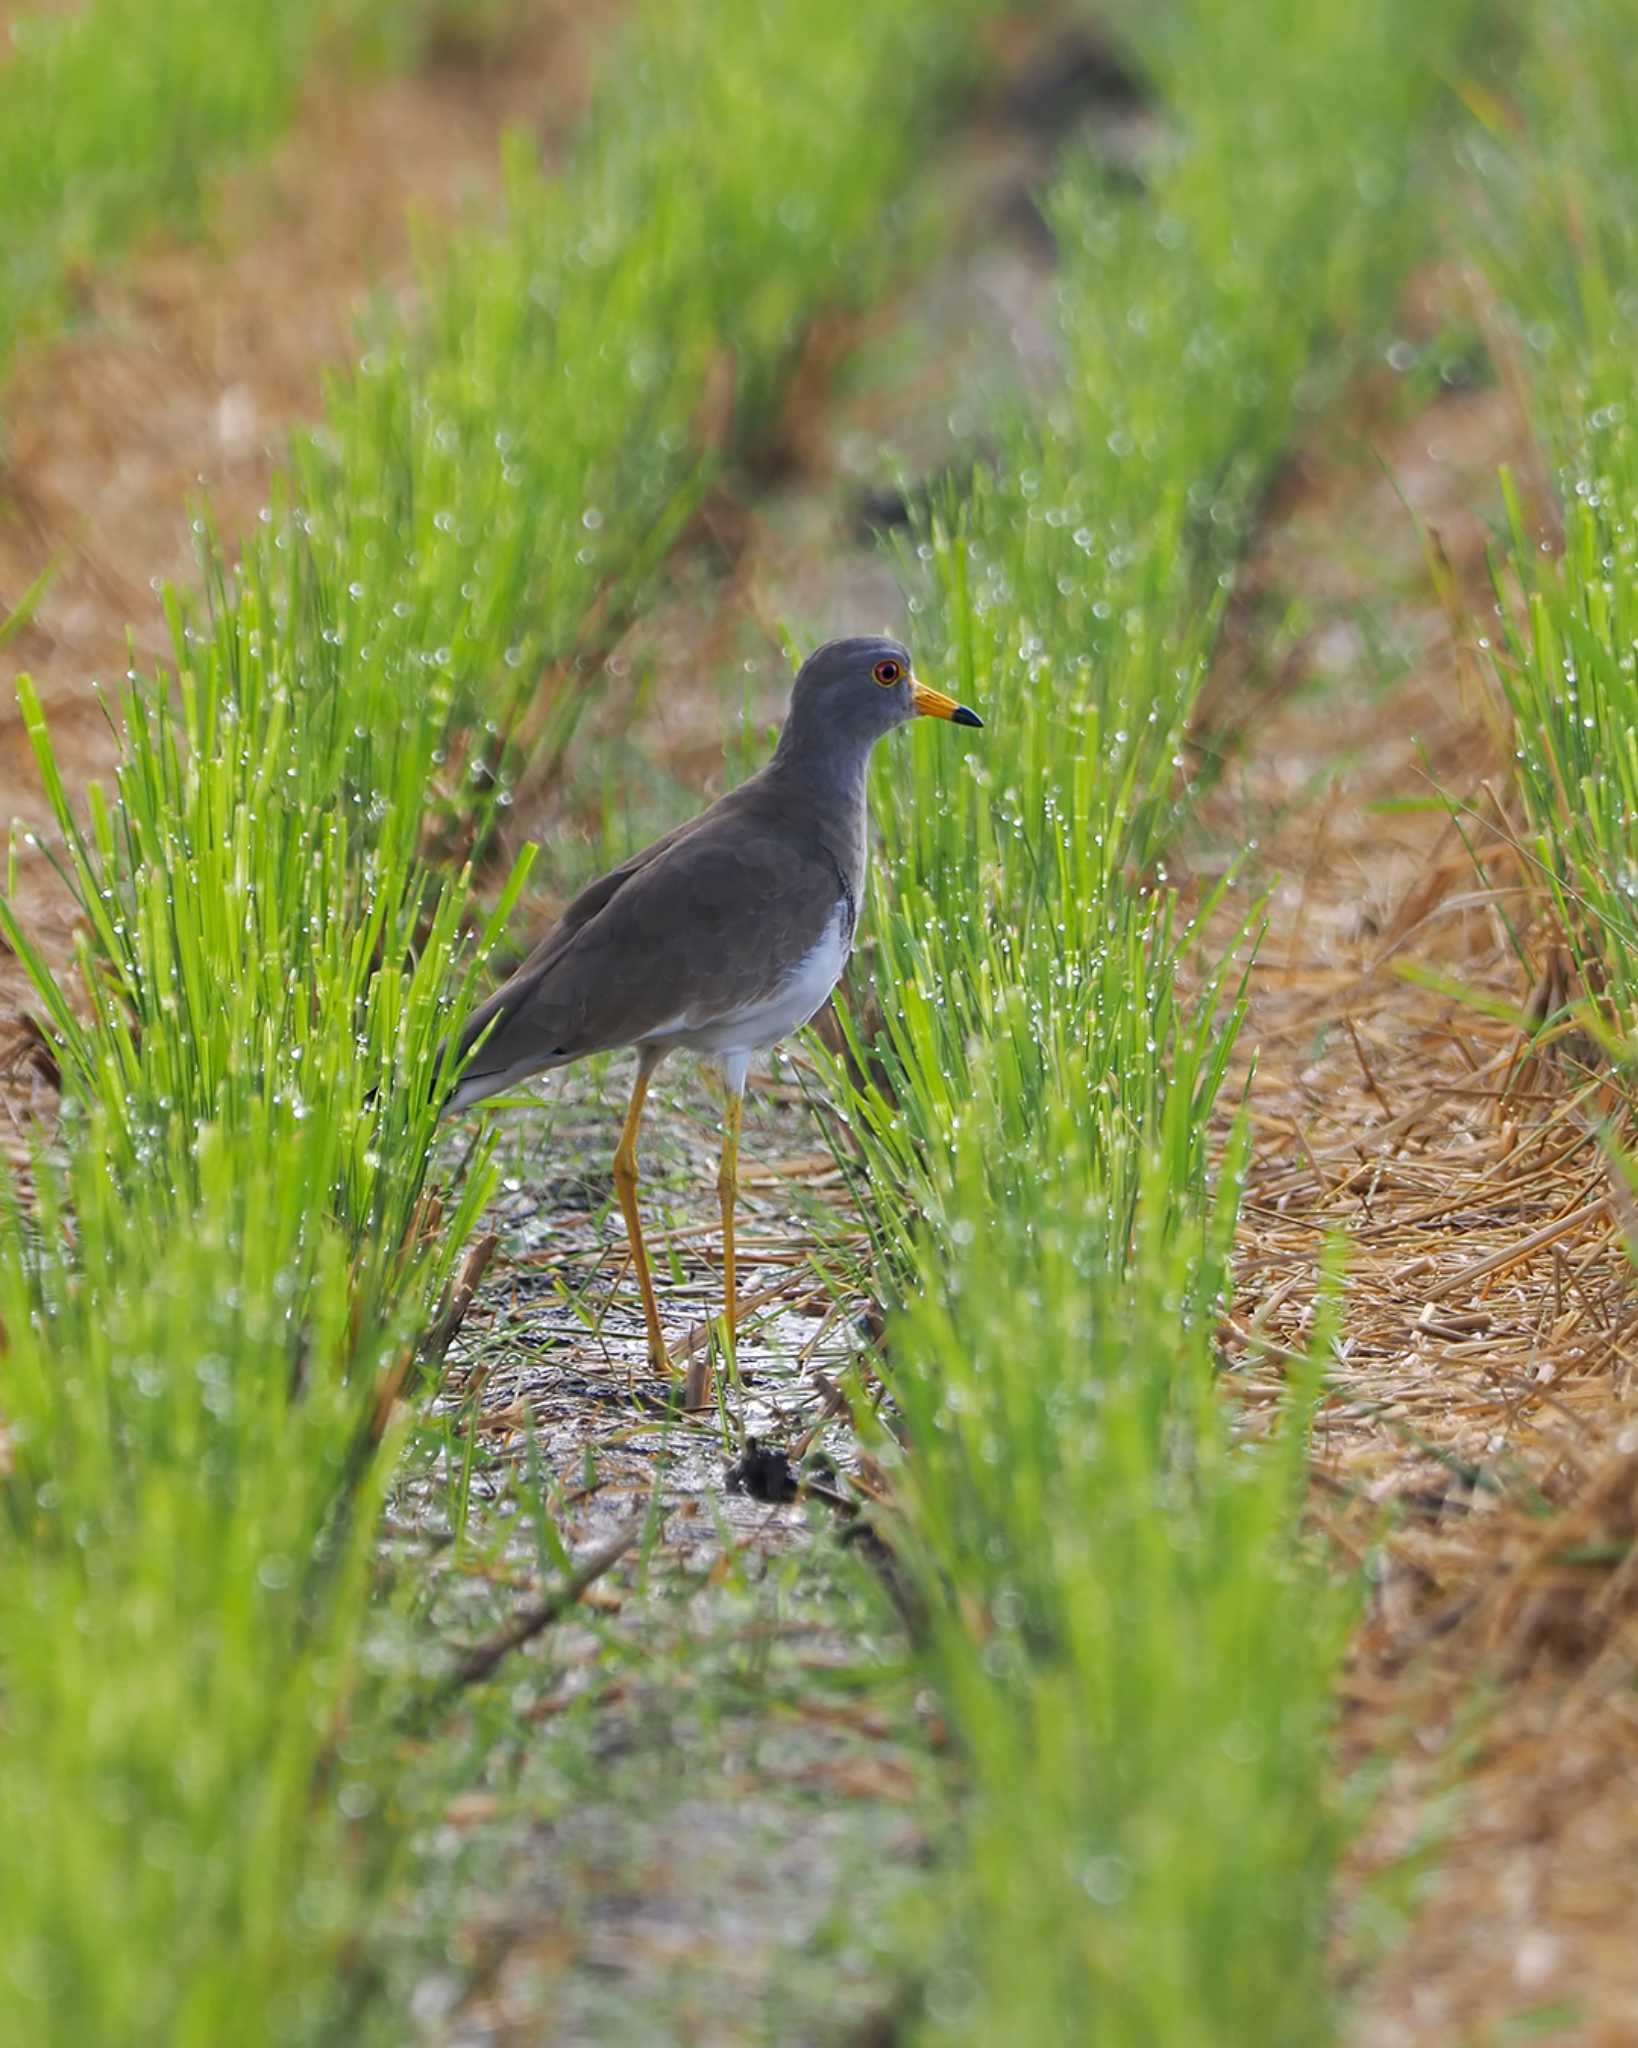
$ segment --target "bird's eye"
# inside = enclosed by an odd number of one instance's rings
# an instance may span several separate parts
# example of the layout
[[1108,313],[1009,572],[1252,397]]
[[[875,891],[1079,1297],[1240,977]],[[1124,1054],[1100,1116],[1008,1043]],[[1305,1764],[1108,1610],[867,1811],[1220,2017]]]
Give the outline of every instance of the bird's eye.
[[896,660],[889,658],[876,663],[872,674],[879,685],[886,687],[896,684],[904,674],[903,666]]

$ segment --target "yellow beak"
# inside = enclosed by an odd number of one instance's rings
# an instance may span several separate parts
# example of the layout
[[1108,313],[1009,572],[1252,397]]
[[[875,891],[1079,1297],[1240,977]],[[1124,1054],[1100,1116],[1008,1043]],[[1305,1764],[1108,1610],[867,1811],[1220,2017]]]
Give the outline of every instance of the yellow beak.
[[911,699],[913,712],[917,715],[937,717],[970,727],[981,727],[983,722],[975,713],[944,693],[912,678]]

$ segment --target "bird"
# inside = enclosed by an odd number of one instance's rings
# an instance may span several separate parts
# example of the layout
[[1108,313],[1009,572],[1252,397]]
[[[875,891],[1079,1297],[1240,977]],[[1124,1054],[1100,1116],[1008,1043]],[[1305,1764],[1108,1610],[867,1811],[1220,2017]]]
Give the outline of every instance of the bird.
[[908,648],[890,636],[857,636],[828,641],[801,662],[775,749],[765,766],[709,806],[581,890],[512,976],[472,1013],[454,1044],[445,1114],[459,1113],[534,1076],[603,1052],[635,1047],[638,1064],[612,1169],[642,1303],[650,1366],[662,1375],[672,1372],[638,1213],[638,1133],[650,1083],[661,1062],[676,1049],[702,1056],[719,1068],[727,1102],[717,1185],[722,1228],[725,1329],[730,1355],[738,1320],[734,1222],[743,1098],[751,1059],[813,1019],[840,979],[855,938],[867,860],[867,766],[876,741],[918,715],[981,727],[977,714],[915,676]]

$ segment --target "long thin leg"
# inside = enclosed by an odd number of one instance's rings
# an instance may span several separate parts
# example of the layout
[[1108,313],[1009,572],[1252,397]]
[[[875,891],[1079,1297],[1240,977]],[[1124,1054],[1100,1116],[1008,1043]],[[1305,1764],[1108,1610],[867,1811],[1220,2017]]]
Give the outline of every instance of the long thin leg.
[[646,1047],[640,1050],[639,1064],[622,1133],[613,1164],[613,1176],[628,1235],[640,1291],[648,1337],[650,1365],[657,1373],[669,1373],[670,1367],[642,1234],[636,1194],[638,1179],[636,1144],[638,1130],[651,1077],[663,1054]]
[[734,1357],[737,1320],[737,1284],[734,1224],[737,1193],[737,1161],[743,1099],[743,1076],[737,1088],[731,1085],[731,1076],[726,1105],[724,1136],[717,1186],[722,1222],[726,1341],[729,1359]]

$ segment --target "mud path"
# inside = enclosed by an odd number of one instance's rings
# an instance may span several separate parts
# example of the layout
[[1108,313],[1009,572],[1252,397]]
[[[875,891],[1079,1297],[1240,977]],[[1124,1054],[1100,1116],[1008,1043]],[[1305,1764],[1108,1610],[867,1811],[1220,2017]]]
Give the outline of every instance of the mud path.
[[[1296,469],[1247,578],[1263,633],[1295,603],[1307,615],[1299,639],[1249,693],[1243,679],[1253,639],[1231,634],[1221,684],[1257,717],[1212,812],[1273,891],[1247,1028],[1255,1147],[1231,1324],[1236,1396],[1256,1410],[1278,1393],[1284,1359],[1308,1343],[1323,1242],[1341,1236],[1349,1275],[1316,1446],[1316,1519],[1371,1578],[1345,1682],[1341,1734],[1344,1766],[1391,1764],[1382,1793],[1344,1879],[1338,1969],[1352,1997],[1350,2038],[1361,2045],[1513,2039],[1628,2041],[1638,1974],[1628,1933],[1638,1895],[1631,1601],[1624,1582],[1635,1500],[1630,1394],[1638,1315],[1612,1184],[1591,1129],[1599,1110],[1570,1058],[1523,1059],[1516,1014],[1557,1005],[1556,955],[1512,832],[1501,743],[1478,649],[1492,601],[1483,558],[1499,463],[1536,473],[1520,414],[1503,390],[1450,391],[1425,406],[1372,389],[1353,453]],[[1435,534],[1456,596],[1440,602],[1415,521]]]

